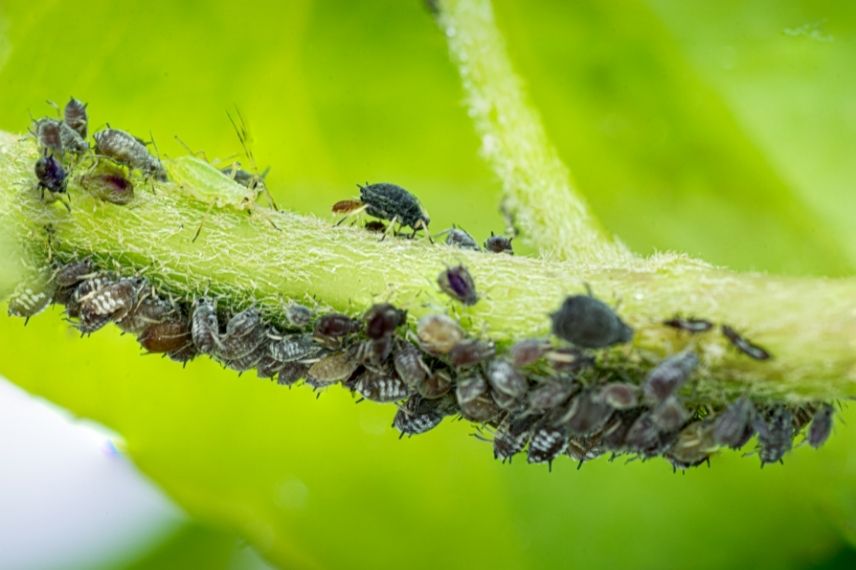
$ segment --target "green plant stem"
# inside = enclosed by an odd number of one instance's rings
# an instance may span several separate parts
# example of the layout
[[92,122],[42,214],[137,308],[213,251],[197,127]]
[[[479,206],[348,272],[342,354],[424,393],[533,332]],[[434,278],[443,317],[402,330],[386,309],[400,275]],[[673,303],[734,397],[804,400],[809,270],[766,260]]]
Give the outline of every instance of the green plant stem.
[[[38,156],[33,142],[0,133],[0,242],[16,244],[2,252],[4,266],[44,267],[51,256],[61,260],[91,256],[102,265],[126,274],[142,273],[165,292],[187,299],[206,291],[234,307],[257,305],[274,319],[286,301],[295,300],[356,314],[385,299],[410,311],[410,323],[431,312],[452,312],[470,333],[503,343],[549,334],[549,313],[557,308],[566,294],[583,292],[587,282],[602,299],[620,303],[620,313],[637,331],[632,345],[609,353],[623,366],[632,368],[694,342],[704,362],[697,394],[712,401],[740,392],[796,399],[827,399],[856,397],[856,279],[781,278],[757,274],[738,274],[678,255],[662,255],[644,261],[631,257],[608,264],[537,259],[460,250],[422,240],[384,239],[358,228],[333,226],[332,222],[286,212],[275,212],[244,200],[248,191],[198,159],[186,157],[166,162],[171,179],[169,183],[139,182],[133,203],[123,207],[95,200],[73,181],[69,186],[72,210],[40,201],[31,167]],[[733,325],[774,353],[774,360],[757,363],[731,349],[717,331],[691,338],[661,325],[660,321],[677,313],[700,316]],[[462,262],[473,274],[481,299],[473,308],[457,305],[439,293],[435,278],[444,267]]]
[[489,0],[441,0],[438,20],[447,38],[452,57],[460,73],[470,113],[482,142],[482,153],[503,184],[503,209],[509,216],[525,242],[535,247],[543,257],[562,260],[581,261],[596,259],[608,264],[631,255],[621,243],[609,239],[592,216],[584,198],[576,191],[568,172],[548,138],[538,114],[529,103],[523,88],[510,63],[502,37],[496,25]]

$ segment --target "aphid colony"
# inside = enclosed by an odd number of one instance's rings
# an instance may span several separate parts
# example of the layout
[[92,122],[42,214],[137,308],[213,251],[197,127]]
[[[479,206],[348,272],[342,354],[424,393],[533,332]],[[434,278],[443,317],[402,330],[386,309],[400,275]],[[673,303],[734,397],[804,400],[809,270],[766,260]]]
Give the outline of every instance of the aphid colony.
[[145,177],[163,181],[167,179],[165,171],[159,159],[150,153],[146,143],[124,131],[107,126],[93,134],[91,143],[87,141],[88,127],[87,105],[72,97],[64,108],[62,120],[46,117],[34,121],[31,131],[39,143],[41,154],[34,167],[38,188],[43,199],[50,201],[61,200],[66,207],[70,208],[66,200],[68,179],[72,171],[81,170],[78,181],[82,187],[99,199],[121,205],[129,203],[133,198],[134,188],[130,178],[131,172],[138,171]]
[[[336,313],[316,314],[301,305],[291,305],[280,315],[266,315],[252,306],[238,310],[220,306],[216,298],[201,296],[191,302],[162,295],[144,278],[123,276],[99,269],[89,258],[61,265],[18,289],[9,306],[9,314],[28,318],[52,303],[63,305],[72,325],[87,335],[111,323],[137,338],[143,349],[183,362],[204,354],[239,372],[255,369],[258,375],[289,386],[302,380],[316,391],[340,383],[361,399],[397,404],[393,425],[403,437],[427,432],[449,417],[461,417],[477,424],[481,434],[490,434],[495,458],[504,461],[524,452],[529,463],[550,463],[563,454],[581,463],[602,455],[648,458],[662,455],[678,470],[702,464],[719,448],[743,448],[755,434],[761,464],[780,461],[804,427],[809,445],[819,447],[832,430],[833,407],[824,403],[796,405],[760,403],[743,396],[719,408],[691,403],[689,385],[701,362],[690,347],[638,371],[610,368],[604,350],[630,342],[635,331],[608,305],[589,294],[568,296],[550,317],[554,338],[523,339],[502,350],[489,340],[469,337],[455,320],[444,314],[428,314],[408,329],[408,313],[388,303],[375,304],[359,317]],[[713,329],[700,319],[665,320],[666,326],[696,333]],[[470,297],[460,294],[474,283],[467,272],[467,287],[448,285],[462,304]],[[737,334],[747,347],[763,350]]]

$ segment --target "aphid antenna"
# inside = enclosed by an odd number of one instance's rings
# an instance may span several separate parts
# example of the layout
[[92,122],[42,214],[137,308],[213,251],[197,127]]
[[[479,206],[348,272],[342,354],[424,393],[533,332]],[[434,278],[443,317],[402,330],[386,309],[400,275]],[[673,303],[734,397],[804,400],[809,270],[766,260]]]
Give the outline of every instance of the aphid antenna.
[[61,108],[58,104],[53,101],[49,99],[46,99],[46,103],[50,106],[56,111],[58,116],[61,117],[62,115]]
[[191,155],[195,157],[201,157],[205,162],[210,162],[204,150],[193,151],[191,147],[176,134],[174,137],[177,142]]

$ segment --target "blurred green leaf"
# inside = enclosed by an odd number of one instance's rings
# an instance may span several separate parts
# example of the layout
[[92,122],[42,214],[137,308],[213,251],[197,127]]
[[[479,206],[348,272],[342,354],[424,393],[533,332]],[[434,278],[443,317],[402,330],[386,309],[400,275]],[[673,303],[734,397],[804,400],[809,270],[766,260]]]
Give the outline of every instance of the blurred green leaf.
[[[840,528],[854,529],[852,429],[840,424],[830,445],[817,452],[802,446],[781,466],[758,469],[756,459],[725,453],[711,467],[675,476],[664,461],[619,465],[600,460],[577,471],[571,461],[558,461],[552,472],[522,462],[501,466],[464,423],[448,422],[426,436],[400,441],[389,427],[394,407],[355,403],[344,390],[289,390],[221,369],[210,361],[193,362],[185,368],[153,356],[141,357],[134,341],[111,331],[80,340],[53,310],[29,323],[1,318],[2,373],[29,390],[122,432],[137,464],[195,517],[248,538],[260,550],[288,567],[464,567],[531,568],[572,564],[583,568],[792,567],[827,558],[840,548]],[[599,216],[636,250],[681,249],[734,267],[798,273],[845,273],[854,268],[853,227],[845,222],[855,200],[845,190],[856,165],[844,160],[856,140],[851,97],[854,17],[845,5],[790,2],[779,12],[766,0],[740,3],[742,18],[731,17],[738,3],[594,2],[521,4],[503,0],[496,9],[515,62],[561,151]],[[32,3],[10,0],[0,10],[11,48],[0,78],[0,128],[24,132],[32,115],[53,112],[43,101],[74,95],[90,102],[91,120],[154,135],[163,154],[184,153],[174,134],[212,159],[233,156],[241,150],[224,112],[235,104],[244,113],[254,137],[253,151],[260,166],[272,165],[269,181],[282,207],[325,215],[331,202],[353,195],[356,181],[393,180],[418,192],[439,229],[454,222],[482,236],[503,226],[496,210],[498,186],[477,155],[478,148],[442,38],[420,2],[319,3],[127,2]],[[835,42],[821,45],[782,33],[784,28],[825,17]],[[716,48],[732,54],[733,69],[720,68]],[[815,125],[811,108],[822,109]]]

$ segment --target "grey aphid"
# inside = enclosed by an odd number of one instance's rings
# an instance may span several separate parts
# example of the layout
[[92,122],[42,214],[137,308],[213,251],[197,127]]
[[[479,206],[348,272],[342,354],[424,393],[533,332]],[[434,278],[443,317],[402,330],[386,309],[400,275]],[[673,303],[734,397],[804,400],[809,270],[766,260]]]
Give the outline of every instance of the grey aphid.
[[355,391],[368,400],[379,402],[393,402],[402,400],[409,396],[411,392],[401,379],[396,375],[383,372],[377,372],[367,369],[356,379],[353,386]]
[[342,351],[330,354],[322,358],[310,366],[307,373],[306,382],[317,388],[323,387],[348,379],[358,368],[359,364],[348,350]]
[[531,409],[543,411],[555,408],[565,402],[577,388],[577,384],[561,379],[550,379],[542,382],[538,385],[530,390],[528,394],[528,402]]
[[7,312],[11,316],[25,317],[27,319],[41,312],[51,303],[56,286],[54,281],[47,275],[38,275],[19,284],[9,300]]
[[486,374],[488,381],[493,389],[513,398],[519,398],[524,397],[528,389],[528,384],[526,378],[515,369],[510,361],[498,358],[489,362],[486,368]]
[[307,361],[314,358],[322,351],[322,347],[317,344],[309,334],[295,334],[272,339],[268,345],[268,350],[271,357],[278,362],[285,363],[300,361]]
[[60,131],[61,121],[49,118],[43,118],[36,121],[34,127],[34,133],[41,147],[51,154],[56,154],[61,155],[63,151]]
[[605,384],[600,390],[600,398],[615,410],[624,410],[632,408],[638,405],[640,389],[637,385],[628,383],[616,382]]
[[716,417],[713,423],[713,437],[716,444],[727,446],[733,449],[738,449],[747,443],[754,433],[754,427],[755,409],[751,401],[745,397],[741,397],[730,405]]
[[454,412],[454,398],[448,397],[430,401],[418,395],[411,395],[401,406],[394,417],[393,426],[403,435],[413,435],[423,433],[437,426],[446,415]]
[[213,299],[206,297],[201,297],[194,300],[191,317],[191,329],[192,339],[194,344],[200,353],[209,354],[215,354],[221,352],[223,347],[220,338],[219,322],[217,314],[216,303]]
[[793,415],[785,406],[776,406],[763,415],[755,416],[754,427],[758,434],[759,450],[762,465],[779,461],[791,449],[794,432],[793,427]]
[[527,415],[522,417],[507,420],[500,425],[495,434],[493,443],[494,457],[504,462],[523,450],[526,446],[532,436],[532,428],[539,416],[531,415]]
[[457,247],[463,249],[479,250],[479,247],[474,238],[463,229],[453,226],[451,229],[447,230],[445,244],[453,247]]
[[464,405],[478,398],[487,392],[487,384],[484,379],[480,374],[475,374],[458,380],[456,388],[456,399],[459,405]]
[[689,419],[689,413],[676,396],[672,395],[667,398],[656,406],[652,412],[652,418],[657,427],[664,432],[669,432],[677,430]]
[[486,422],[492,420],[503,412],[497,405],[493,398],[487,392],[475,399],[459,405],[462,416],[472,421],[479,422]]
[[87,135],[88,120],[87,111],[87,104],[71,97],[64,109],[64,123],[74,130],[84,140]]
[[70,126],[63,122],[60,125],[59,130],[60,140],[63,152],[69,152],[77,154],[81,154],[89,150],[89,145],[81,135]]
[[832,422],[834,410],[832,406],[824,403],[820,405],[819,409],[815,412],[808,430],[807,441],[812,447],[817,448],[821,446],[828,438],[831,432],[832,426]]
[[563,415],[561,419],[562,424],[573,434],[583,436],[592,434],[601,429],[613,413],[613,409],[605,402],[591,389],[586,389],[573,398],[568,409]]
[[558,310],[551,315],[553,334],[571,343],[584,348],[602,348],[616,344],[628,342],[633,337],[633,329],[623,322],[609,306],[592,296],[586,295],[575,295],[567,297]]
[[404,383],[410,388],[415,389],[425,380],[430,372],[430,370],[425,363],[419,350],[414,346],[408,342],[402,342],[393,350],[393,365],[397,373]]
[[145,174],[153,177],[158,180],[167,181],[166,172],[159,159],[150,154],[145,145],[132,135],[124,131],[107,127],[95,133],[96,152],[128,167],[139,170]]
[[646,400],[654,404],[662,402],[676,391],[680,386],[686,382],[699,363],[698,358],[695,353],[690,350],[685,350],[669,357],[660,362],[656,367],[649,372],[643,385],[643,390]]

